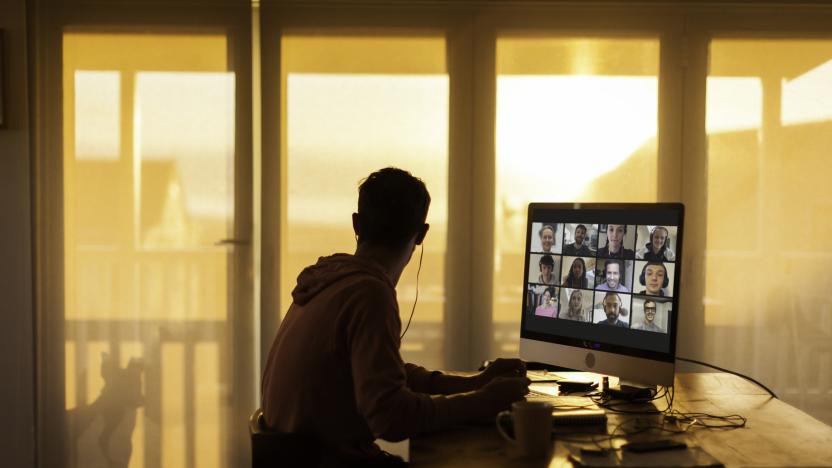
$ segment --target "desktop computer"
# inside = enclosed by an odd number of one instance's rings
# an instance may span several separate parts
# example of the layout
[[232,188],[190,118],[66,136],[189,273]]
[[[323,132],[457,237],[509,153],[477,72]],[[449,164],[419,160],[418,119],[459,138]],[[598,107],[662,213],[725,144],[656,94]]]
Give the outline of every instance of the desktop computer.
[[618,377],[624,380],[644,385],[672,385],[675,365],[684,211],[683,205],[674,203],[632,204],[610,203],[531,203],[528,211],[522,308],[520,352],[521,359]]

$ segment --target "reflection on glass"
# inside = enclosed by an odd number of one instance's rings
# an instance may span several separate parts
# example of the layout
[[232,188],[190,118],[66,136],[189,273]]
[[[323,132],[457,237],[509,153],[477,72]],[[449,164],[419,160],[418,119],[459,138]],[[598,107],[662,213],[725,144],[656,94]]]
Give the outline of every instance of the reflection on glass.
[[225,337],[229,335],[228,250],[212,245],[231,231],[234,219],[235,75],[228,72],[226,37],[221,35],[121,34],[66,33],[63,44],[64,124],[64,173],[65,317],[65,373],[71,459],[67,466],[127,466],[135,468],[170,466],[230,466],[219,428],[227,425],[228,399],[221,396],[220,389],[230,387],[227,356],[232,354]]
[[828,240],[832,225],[828,215],[832,204],[832,190],[826,180],[832,129],[832,40],[784,40],[718,39],[710,44],[710,72],[707,84],[708,176],[708,200],[705,309],[705,359],[750,375],[772,387],[779,396],[827,422],[832,422],[832,300],[826,292],[825,270],[832,255],[832,245]]
[[528,202],[656,201],[659,40],[650,38],[507,38],[497,39],[497,121],[496,134],[497,168],[494,298],[495,348],[502,353],[517,352],[525,244],[526,210]]
[[[284,161],[287,170],[286,197],[286,217],[282,224],[281,273],[281,308],[287,310],[298,273],[322,256],[338,252],[354,252],[355,244],[350,215],[357,209],[358,184],[371,172],[391,165],[403,168],[424,180],[432,198],[428,219],[431,228],[424,245],[424,259],[420,277],[418,310],[402,346],[404,358],[429,367],[440,367],[442,356],[442,326],[444,302],[444,264],[447,218],[448,102],[448,78],[445,68],[445,43],[442,37],[321,37],[287,36],[281,40],[282,84],[285,97],[286,146]],[[397,289],[403,324],[407,321],[416,293],[417,252],[400,279]]]
[[141,163],[142,205],[141,238],[144,248],[205,247],[227,236],[233,208],[234,98],[234,73],[138,72],[136,80],[136,101],[135,124]]
[[76,124],[75,141],[75,155],[77,159],[113,160],[119,157],[120,137],[120,76],[118,71],[93,71],[77,70],[75,74],[75,120]]

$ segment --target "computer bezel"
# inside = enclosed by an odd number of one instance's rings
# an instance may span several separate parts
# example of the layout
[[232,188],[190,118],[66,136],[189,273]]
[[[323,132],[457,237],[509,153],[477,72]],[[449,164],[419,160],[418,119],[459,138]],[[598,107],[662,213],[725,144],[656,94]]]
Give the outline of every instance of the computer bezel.
[[[644,383],[667,385],[672,384],[676,354],[681,285],[684,226],[684,205],[680,203],[530,203],[528,207],[524,256],[523,296],[521,314],[520,345],[521,357],[550,363],[570,368],[610,374]],[[676,240],[674,277],[669,336],[670,340],[669,351],[665,353],[588,340],[566,336],[559,336],[532,331],[526,329],[528,298],[526,291],[529,279],[532,224],[535,220],[533,214],[540,210],[598,210],[645,211],[672,210],[678,212],[678,224]],[[555,363],[544,358],[552,353],[563,353],[576,352],[573,356],[560,356]],[[644,369],[642,364],[658,364],[654,370]],[[581,360],[578,351],[587,351]],[[628,360],[646,360],[642,363],[635,361],[628,363]],[[542,345],[544,342],[559,348]]]

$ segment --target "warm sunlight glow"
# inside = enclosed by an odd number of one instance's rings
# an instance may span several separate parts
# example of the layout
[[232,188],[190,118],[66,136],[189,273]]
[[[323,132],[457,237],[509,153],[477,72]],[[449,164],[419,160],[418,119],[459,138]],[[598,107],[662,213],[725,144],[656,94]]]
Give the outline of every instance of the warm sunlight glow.
[[656,199],[658,104],[658,39],[552,38],[499,38],[497,46],[497,106],[496,149],[497,153],[496,228],[494,296],[495,348],[504,353],[516,352],[521,304],[527,204],[531,202],[580,201],[652,201]]
[[706,129],[708,133],[733,132],[760,128],[762,115],[761,109],[762,103],[761,97],[762,91],[762,85],[759,78],[749,77],[711,77],[708,81]]
[[[357,209],[358,186],[361,180],[374,171],[390,165],[403,168],[425,181],[432,198],[428,219],[431,228],[424,244],[424,258],[419,283],[419,304],[401,351],[406,359],[434,368],[442,366],[442,322],[444,314],[444,262],[447,226],[449,78],[445,70],[445,40],[440,37],[373,36],[369,37],[287,36],[281,42],[282,87],[285,98],[284,118],[285,217],[282,224],[281,269],[281,306],[284,311],[291,302],[291,293],[299,272],[322,256],[338,252],[354,252],[355,244],[350,215]],[[416,273],[419,261],[411,261],[400,279],[397,290],[402,321],[406,323],[416,296]]]
[[[231,235],[234,221],[235,118],[235,74],[228,71],[227,41],[225,35],[126,34],[65,33],[63,45],[64,199],[66,390],[70,434],[72,465],[153,468],[168,466],[228,467],[220,427],[227,427],[229,401],[219,391],[230,387],[228,336],[233,325],[229,320],[229,250],[214,243]],[[116,423],[115,429],[102,424],[104,420]]]
[[832,120],[832,74],[832,60],[828,60],[803,74],[791,80],[783,80],[783,95],[782,99],[783,115],[780,122],[784,125],[791,125]]
[[[350,223],[349,214],[357,209],[357,183],[373,169],[392,165],[394,160],[417,176],[430,183],[429,189],[433,199],[447,199],[446,173],[448,120],[448,75],[357,75],[291,74],[288,78],[289,99],[288,110],[289,158],[289,217],[295,222],[300,222],[343,226]],[[438,228],[447,217],[447,205],[432,202],[429,215]],[[309,177],[322,171],[340,175],[322,184],[305,183]]]
[[827,269],[832,250],[828,235],[832,230],[832,189],[828,181],[830,149],[832,145],[832,40],[719,39],[711,42],[711,63],[707,85],[708,161],[705,315],[705,360],[748,374],[772,387],[783,399],[817,415],[832,415],[832,377],[829,356],[817,353],[832,341],[832,301],[828,293]]
[[[513,197],[529,194],[525,200],[569,201],[581,199],[589,183],[601,175],[615,170],[648,140],[655,138],[657,129],[657,79],[648,77],[550,76],[505,76],[498,79],[497,140],[498,168],[500,166],[501,190]],[[529,183],[541,172],[571,174],[540,187]],[[599,137],[599,129],[603,129],[603,138]]]
[[78,159],[112,160],[118,158],[120,145],[120,73],[113,71],[86,71],[80,70],[75,72],[75,89],[76,103],[74,116],[76,124],[75,154]]

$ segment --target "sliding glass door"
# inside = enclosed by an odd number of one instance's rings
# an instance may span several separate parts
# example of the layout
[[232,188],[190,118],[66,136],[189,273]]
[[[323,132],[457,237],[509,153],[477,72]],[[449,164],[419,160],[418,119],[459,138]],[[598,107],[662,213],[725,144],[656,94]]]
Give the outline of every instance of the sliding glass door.
[[56,323],[63,323],[68,466],[201,467],[237,466],[246,460],[245,431],[245,417],[256,405],[251,276],[251,163],[247,130],[248,105],[238,100],[240,86],[247,88],[247,73],[235,69],[236,51],[224,29],[111,31],[81,28],[63,33],[63,190],[64,312]]

